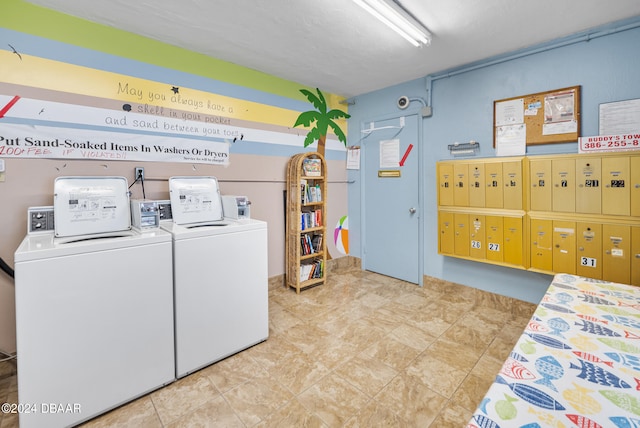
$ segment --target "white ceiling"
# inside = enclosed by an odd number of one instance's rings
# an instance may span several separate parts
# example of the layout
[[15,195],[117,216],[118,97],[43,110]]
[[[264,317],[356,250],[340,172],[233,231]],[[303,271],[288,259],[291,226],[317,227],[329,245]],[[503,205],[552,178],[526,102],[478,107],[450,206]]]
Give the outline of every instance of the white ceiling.
[[29,2],[92,21],[141,35],[322,90],[349,97],[419,78],[430,74],[566,36],[616,21],[640,15],[640,0],[398,0],[402,5],[428,28],[433,35],[432,46],[416,48],[384,26],[349,0],[29,0]]

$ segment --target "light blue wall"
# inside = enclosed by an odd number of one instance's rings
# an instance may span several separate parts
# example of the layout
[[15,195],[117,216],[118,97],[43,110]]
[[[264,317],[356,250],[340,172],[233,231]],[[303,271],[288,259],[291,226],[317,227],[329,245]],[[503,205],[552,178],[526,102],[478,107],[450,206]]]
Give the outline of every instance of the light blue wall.
[[[540,300],[551,280],[551,276],[437,255],[436,161],[452,158],[447,149],[447,145],[456,142],[480,141],[481,147],[479,157],[495,157],[492,146],[493,132],[493,100],[581,85],[582,136],[598,135],[598,107],[600,103],[640,98],[640,19],[636,18],[529,49],[443,73],[432,75],[431,97],[432,117],[423,119],[423,141],[415,142],[423,145],[424,210],[423,214],[425,251],[424,274],[536,303]],[[399,96],[419,97],[429,101],[427,77],[356,97],[350,109],[349,132],[349,145],[358,145],[360,124],[377,117],[400,113],[395,104]],[[360,171],[349,171],[350,254],[360,257],[361,248],[360,215]],[[528,146],[527,154],[577,153],[577,143]],[[412,102],[410,109],[420,109],[420,103]]]

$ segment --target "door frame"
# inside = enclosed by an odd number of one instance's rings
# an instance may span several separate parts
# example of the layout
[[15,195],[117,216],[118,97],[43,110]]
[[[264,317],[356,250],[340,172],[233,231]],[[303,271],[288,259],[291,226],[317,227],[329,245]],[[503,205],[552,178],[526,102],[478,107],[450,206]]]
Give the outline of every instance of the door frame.
[[402,117],[417,116],[417,135],[413,150],[418,157],[418,186],[417,188],[418,196],[418,286],[423,287],[424,283],[424,243],[425,239],[424,234],[425,213],[424,204],[424,161],[422,149],[423,135],[423,124],[424,118],[420,116],[420,110],[408,109],[408,110],[380,116],[365,120],[360,121],[360,136],[359,140],[360,144],[361,165],[360,172],[360,225],[361,247],[361,257],[362,269],[366,271],[366,251],[367,247],[365,206],[367,185],[365,171],[367,151],[365,140],[375,133],[375,131],[364,136],[366,130],[371,129],[368,125],[372,122],[386,121],[396,119],[400,121]]

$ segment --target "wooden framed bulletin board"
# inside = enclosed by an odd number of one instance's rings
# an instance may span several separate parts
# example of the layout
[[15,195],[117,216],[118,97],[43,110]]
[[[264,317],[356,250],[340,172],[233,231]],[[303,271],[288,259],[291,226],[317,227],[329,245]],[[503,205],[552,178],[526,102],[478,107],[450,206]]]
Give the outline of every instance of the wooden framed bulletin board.
[[[524,139],[526,145],[531,145],[570,142],[577,141],[580,134],[580,86],[574,86],[565,88],[494,101],[494,148],[501,143],[501,139],[516,138]],[[512,137],[502,137],[508,135]]]

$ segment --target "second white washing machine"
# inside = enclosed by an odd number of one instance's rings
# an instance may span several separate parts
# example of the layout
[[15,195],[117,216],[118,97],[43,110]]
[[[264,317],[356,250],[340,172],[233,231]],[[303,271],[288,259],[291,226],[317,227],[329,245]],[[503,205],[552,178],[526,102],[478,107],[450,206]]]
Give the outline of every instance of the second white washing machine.
[[267,223],[253,219],[229,220],[223,218],[221,201],[217,181],[214,177],[171,177],[170,182],[172,221],[161,221],[161,228],[172,233],[173,253],[176,361],[176,377],[183,377],[197,370],[263,341],[268,338],[268,276]]

